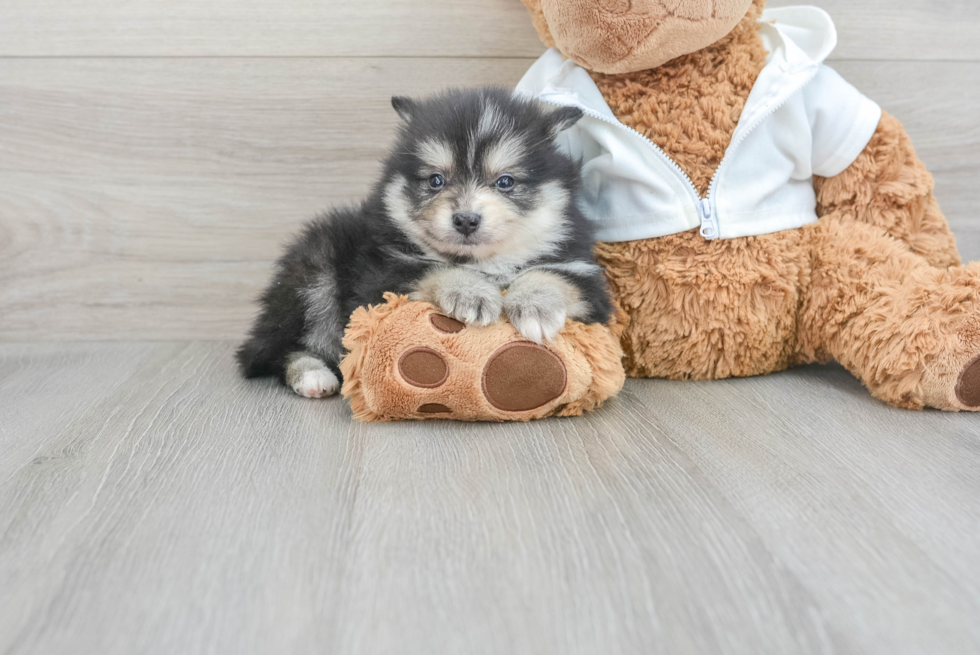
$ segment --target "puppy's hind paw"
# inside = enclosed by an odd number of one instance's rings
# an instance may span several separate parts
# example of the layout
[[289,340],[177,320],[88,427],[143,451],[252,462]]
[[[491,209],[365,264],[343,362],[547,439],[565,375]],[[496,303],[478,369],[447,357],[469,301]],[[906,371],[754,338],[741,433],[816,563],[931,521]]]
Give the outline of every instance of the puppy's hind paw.
[[324,398],[335,394],[339,387],[339,381],[335,374],[327,368],[323,368],[304,372],[298,382],[291,386],[295,393],[307,398]]
[[340,382],[336,375],[329,369],[323,361],[311,355],[303,353],[296,353],[291,357],[286,370],[286,381],[293,391],[299,395],[308,398],[323,398],[336,394],[340,386]]

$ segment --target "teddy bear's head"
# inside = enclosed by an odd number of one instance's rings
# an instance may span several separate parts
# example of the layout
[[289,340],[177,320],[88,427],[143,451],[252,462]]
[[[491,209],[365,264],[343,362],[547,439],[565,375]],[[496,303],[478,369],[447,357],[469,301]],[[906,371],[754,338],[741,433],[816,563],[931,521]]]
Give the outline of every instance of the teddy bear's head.
[[591,71],[615,74],[632,72],[655,68],[677,57],[698,51],[716,42],[730,32],[754,5],[764,4],[764,0],[521,0],[531,12],[535,26],[545,45],[557,48],[563,55]]

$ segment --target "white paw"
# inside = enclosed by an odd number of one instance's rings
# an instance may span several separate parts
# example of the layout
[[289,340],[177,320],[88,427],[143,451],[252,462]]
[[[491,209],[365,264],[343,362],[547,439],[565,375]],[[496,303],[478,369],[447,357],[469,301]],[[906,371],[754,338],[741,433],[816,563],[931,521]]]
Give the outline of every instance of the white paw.
[[294,392],[307,398],[323,398],[336,394],[340,384],[335,374],[328,368],[318,368],[320,369],[307,370],[298,375],[291,386]]
[[560,289],[545,285],[537,288],[512,289],[504,299],[504,311],[510,321],[521,335],[531,341],[539,344],[545,341],[551,341],[565,325],[567,313],[565,297]]
[[503,301],[499,290],[490,283],[482,283],[471,287],[447,286],[440,288],[437,297],[437,303],[442,310],[454,318],[468,324],[480,326],[487,325],[499,320],[501,314]]
[[322,398],[335,394],[340,386],[338,378],[326,365],[324,361],[306,352],[299,351],[291,354],[287,359],[285,378],[288,385],[299,395],[309,398]]

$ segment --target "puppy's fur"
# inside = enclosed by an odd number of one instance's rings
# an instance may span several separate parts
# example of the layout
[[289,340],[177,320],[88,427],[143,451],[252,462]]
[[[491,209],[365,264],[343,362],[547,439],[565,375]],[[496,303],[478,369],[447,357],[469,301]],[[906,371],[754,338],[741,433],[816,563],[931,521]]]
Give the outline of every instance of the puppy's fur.
[[581,118],[581,111],[570,107],[552,111],[501,89],[454,90],[421,102],[395,97],[392,104],[404,121],[379,183],[359,207],[338,209],[309,223],[278,262],[274,278],[260,300],[262,310],[238,356],[245,377],[276,375],[301,396],[322,397],[338,391],[343,332],[350,313],[358,306],[383,302],[384,291],[400,292],[437,305],[448,314],[469,324],[489,324],[505,314],[523,336],[538,343],[553,338],[568,317],[588,323],[607,321],[611,311],[604,275],[592,258],[592,230],[578,209],[579,166],[556,148],[555,136]]

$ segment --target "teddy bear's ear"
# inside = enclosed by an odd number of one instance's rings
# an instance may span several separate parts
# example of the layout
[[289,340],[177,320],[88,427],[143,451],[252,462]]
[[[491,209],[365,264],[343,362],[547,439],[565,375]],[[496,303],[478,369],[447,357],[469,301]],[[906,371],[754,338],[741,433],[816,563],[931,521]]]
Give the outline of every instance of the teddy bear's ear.
[[548,117],[549,125],[552,136],[556,136],[562,131],[571,127],[579,121],[583,116],[583,111],[576,107],[568,107],[560,108],[551,112]]
[[392,106],[400,117],[407,123],[411,122],[413,116],[416,108],[416,104],[414,100],[403,96],[393,96],[391,100]]

